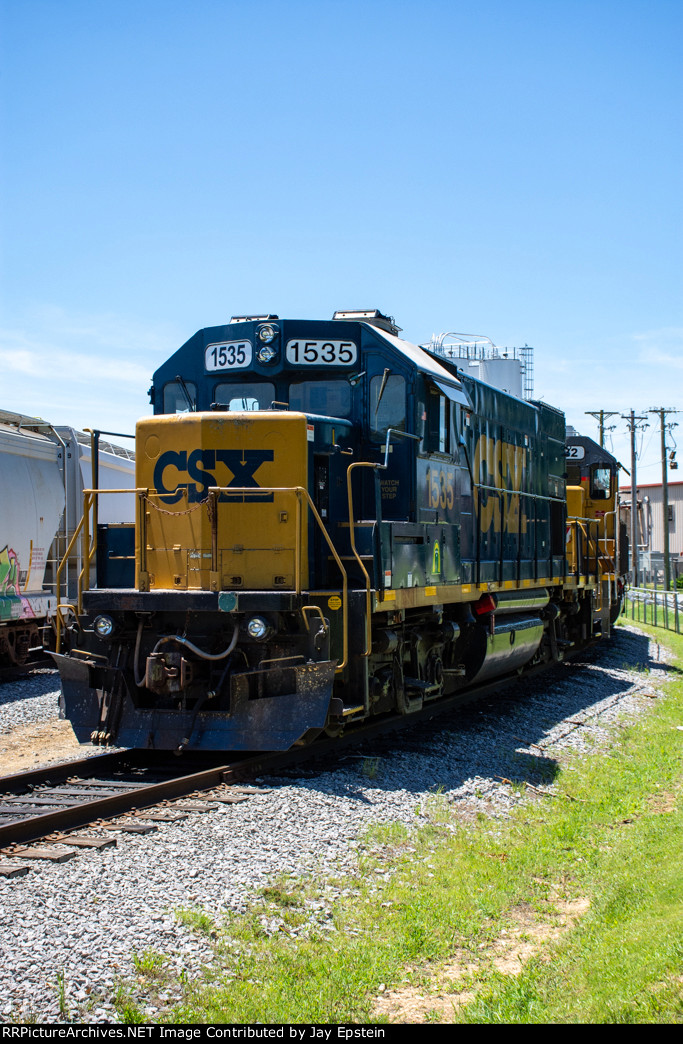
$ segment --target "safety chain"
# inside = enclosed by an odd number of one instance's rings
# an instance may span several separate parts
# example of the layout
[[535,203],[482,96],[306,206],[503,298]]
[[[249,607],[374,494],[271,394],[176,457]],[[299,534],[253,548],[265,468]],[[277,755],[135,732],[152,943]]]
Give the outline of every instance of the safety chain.
[[160,507],[152,500],[147,501],[157,512],[165,515],[177,517],[190,514],[206,505],[210,505],[210,500],[208,497],[185,510],[179,511],[171,511]]

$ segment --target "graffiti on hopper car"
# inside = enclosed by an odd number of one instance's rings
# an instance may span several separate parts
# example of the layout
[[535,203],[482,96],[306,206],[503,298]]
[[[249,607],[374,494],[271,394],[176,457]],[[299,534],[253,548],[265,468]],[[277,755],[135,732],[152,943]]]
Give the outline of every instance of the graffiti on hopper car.
[[0,551],[0,594],[20,597],[21,593],[19,583],[19,563],[16,553],[6,545]]

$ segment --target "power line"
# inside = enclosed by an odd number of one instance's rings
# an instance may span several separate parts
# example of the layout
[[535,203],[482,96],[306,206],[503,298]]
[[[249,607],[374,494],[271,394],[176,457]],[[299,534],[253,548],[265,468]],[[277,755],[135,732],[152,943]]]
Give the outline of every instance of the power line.
[[[661,447],[662,461],[662,496],[664,575],[664,583],[666,591],[670,589],[669,531],[669,511],[667,465],[667,456],[666,437],[667,431],[671,432],[676,423],[672,422],[667,423],[666,418],[668,414],[677,414],[678,410],[661,408],[651,408],[647,412],[659,415],[660,421]],[[675,458],[675,451],[671,456]]]
[[631,565],[631,571],[633,586],[638,587],[638,570],[639,566],[638,547],[638,521],[637,498],[636,465],[636,432],[649,426],[645,416],[636,416],[633,409],[628,415],[621,415],[627,422],[631,438]]
[[605,429],[605,420],[618,415],[616,412],[610,412],[603,410],[598,411],[585,411],[586,415],[589,415],[593,417],[598,421],[599,429],[599,442],[601,447],[604,448],[605,430],[610,431],[614,430],[614,426]]

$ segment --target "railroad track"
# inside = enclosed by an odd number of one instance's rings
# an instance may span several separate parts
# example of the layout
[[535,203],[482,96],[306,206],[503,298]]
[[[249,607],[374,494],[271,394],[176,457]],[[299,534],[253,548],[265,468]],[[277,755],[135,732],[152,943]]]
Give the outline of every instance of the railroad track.
[[36,650],[36,654],[22,664],[8,665],[4,665],[0,666],[0,685],[23,679],[29,677],[37,670],[48,670],[57,675],[58,673],[51,658],[46,652]]
[[197,760],[179,762],[171,757],[148,751],[126,751],[105,754],[2,778],[0,782],[0,847],[6,857],[18,844],[48,837],[67,836],[64,832],[144,809],[156,809],[187,795],[219,788],[236,779],[240,760],[228,764],[224,756],[204,757],[200,768]]
[[[10,877],[15,859],[52,857],[44,847],[34,850],[23,847],[29,842],[42,841],[59,846],[51,855],[58,861],[70,847],[104,847],[103,831],[111,828],[135,834],[153,831],[156,823],[177,819],[188,811],[205,811],[222,803],[246,800],[254,786],[239,787],[263,772],[271,773],[314,758],[324,760],[405,727],[411,727],[451,713],[455,708],[497,692],[517,679],[515,674],[435,703],[416,714],[389,717],[358,728],[337,739],[323,739],[285,752],[238,755],[187,753],[180,758],[166,752],[134,750],[112,752],[0,778],[0,873]],[[96,831],[85,836],[76,832],[89,825]],[[544,670],[546,666],[525,673],[525,678]],[[177,803],[192,796],[192,806]]]

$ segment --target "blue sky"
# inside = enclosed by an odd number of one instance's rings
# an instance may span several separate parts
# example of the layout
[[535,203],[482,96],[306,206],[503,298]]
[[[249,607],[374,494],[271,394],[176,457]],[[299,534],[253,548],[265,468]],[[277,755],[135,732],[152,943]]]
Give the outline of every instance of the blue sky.
[[[394,315],[410,341],[422,342],[442,329],[488,334],[497,344],[535,346],[535,394],[564,409],[571,424],[594,436],[597,428],[584,411],[683,407],[683,71],[683,4],[678,0],[433,0],[414,2],[296,0],[0,0],[1,126],[0,407],[41,415],[55,422],[127,432],[149,408],[146,393],[153,370],[200,327],[222,323],[232,314],[266,310],[290,317],[328,318],[336,308],[377,307]],[[659,481],[659,440],[654,422],[643,438],[640,481]],[[616,449],[628,466],[624,422],[617,418]]]

